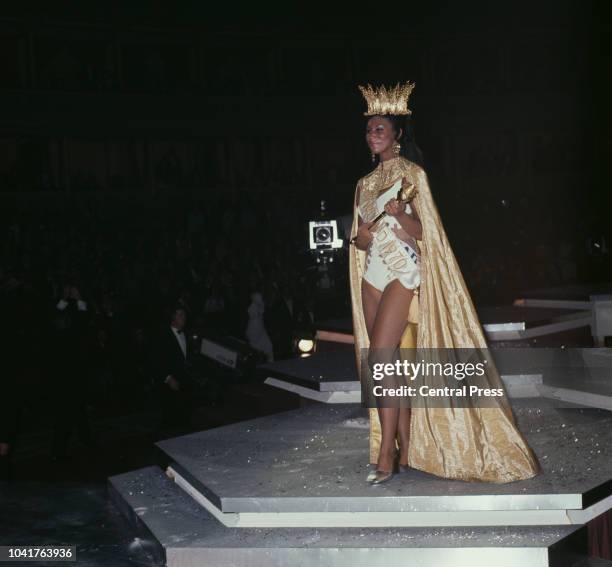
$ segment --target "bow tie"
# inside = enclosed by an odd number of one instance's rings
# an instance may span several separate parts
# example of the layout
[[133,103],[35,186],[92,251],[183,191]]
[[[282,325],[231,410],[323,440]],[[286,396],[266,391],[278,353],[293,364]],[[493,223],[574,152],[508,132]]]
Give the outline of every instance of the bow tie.
[[174,331],[178,334],[182,334],[183,332],[182,330],[178,330],[178,329]]

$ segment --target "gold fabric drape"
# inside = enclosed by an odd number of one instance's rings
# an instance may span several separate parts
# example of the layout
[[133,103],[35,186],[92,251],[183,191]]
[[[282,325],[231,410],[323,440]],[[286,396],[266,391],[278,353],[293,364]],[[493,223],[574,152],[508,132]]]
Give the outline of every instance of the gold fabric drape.
[[[401,156],[384,162],[358,182],[354,202],[354,214],[351,237],[356,234],[358,225],[357,198],[360,191],[381,189],[403,177],[416,185],[418,193],[410,205],[416,210],[422,225],[422,240],[418,242],[421,250],[421,286],[410,307],[407,327],[400,341],[400,348],[430,348],[483,349],[487,347],[483,331],[461,272],[447,238],[431,194],[426,173],[421,167]],[[425,402],[424,407],[413,407],[411,414],[411,433],[408,462],[411,467],[445,478],[503,483],[532,477],[540,471],[538,461],[517,427],[507,397],[503,395],[493,407],[443,408]],[[361,372],[361,350],[370,346],[362,308],[361,288],[366,252],[350,246],[350,283],[357,368],[361,381],[367,373]],[[370,463],[377,463],[381,438],[380,425],[377,408],[369,408],[370,426]],[[504,388],[497,370],[492,363],[485,377],[491,388]]]

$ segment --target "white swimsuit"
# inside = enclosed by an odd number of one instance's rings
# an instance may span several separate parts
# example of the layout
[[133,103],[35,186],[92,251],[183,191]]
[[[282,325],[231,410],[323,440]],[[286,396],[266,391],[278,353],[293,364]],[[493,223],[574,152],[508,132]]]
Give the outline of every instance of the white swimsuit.
[[[411,237],[408,241],[402,240],[392,229],[402,227],[395,217],[386,214],[375,226],[373,231],[374,237],[367,251],[363,278],[378,290],[382,292],[391,281],[397,278],[406,289],[417,289],[420,284],[420,253],[415,239]],[[374,201],[370,199],[369,206],[361,207],[364,202],[360,198],[359,213],[365,223],[373,220],[377,214],[384,210],[384,205],[397,194],[398,182],[391,189],[386,191],[376,199],[374,211]],[[406,213],[410,213],[413,209],[406,203]]]

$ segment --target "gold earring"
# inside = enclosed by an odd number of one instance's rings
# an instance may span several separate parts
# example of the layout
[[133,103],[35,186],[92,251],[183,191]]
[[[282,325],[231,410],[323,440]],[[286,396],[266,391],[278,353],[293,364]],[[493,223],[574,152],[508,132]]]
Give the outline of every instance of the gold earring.
[[399,142],[395,142],[393,146],[393,151],[395,155],[399,155],[401,149],[401,145]]

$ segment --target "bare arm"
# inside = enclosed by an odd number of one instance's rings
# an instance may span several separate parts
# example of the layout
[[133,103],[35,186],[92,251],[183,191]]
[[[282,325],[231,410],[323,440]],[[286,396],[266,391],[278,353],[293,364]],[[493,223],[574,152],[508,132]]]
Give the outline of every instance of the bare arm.
[[411,236],[418,240],[422,240],[422,225],[418,217],[416,212],[413,207],[411,215],[404,211],[400,212],[396,217],[403,230]]
[[373,234],[368,230],[373,223],[365,223],[362,218],[358,211],[360,192],[359,187],[357,191],[356,204],[356,213],[358,216],[358,223],[357,232],[355,238],[354,244],[358,249],[363,250],[367,250],[373,238]]

